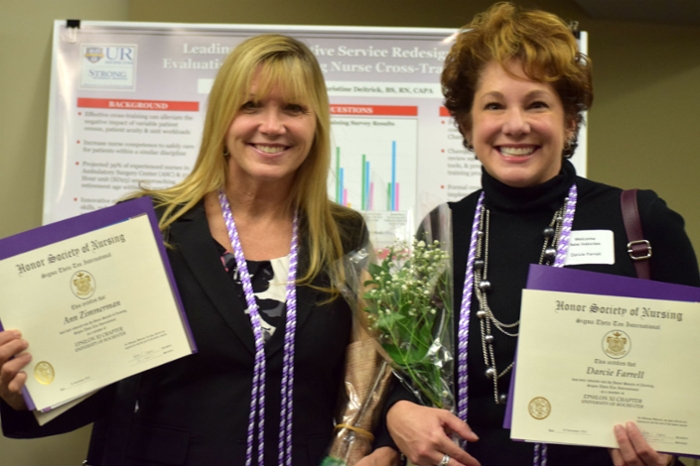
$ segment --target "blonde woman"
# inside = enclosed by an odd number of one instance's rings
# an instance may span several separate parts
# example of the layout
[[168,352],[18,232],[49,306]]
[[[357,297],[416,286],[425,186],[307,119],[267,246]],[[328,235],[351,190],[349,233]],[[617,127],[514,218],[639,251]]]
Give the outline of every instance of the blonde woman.
[[[0,332],[2,419],[5,436],[28,437],[64,432],[95,421],[87,463],[92,464],[217,464],[318,465],[330,444],[344,373],[344,353],[351,336],[352,311],[333,286],[342,278],[338,259],[361,243],[366,230],[359,214],[329,202],[326,181],[330,163],[328,98],[322,74],[314,55],[301,42],[281,35],[265,35],[246,40],[230,54],[218,74],[211,91],[200,152],[192,173],[178,185],[161,191],[146,191],[156,205],[174,274],[198,348],[198,353],[112,385],[41,429],[25,409],[19,392],[27,376],[21,369],[31,360],[31,345],[13,331]],[[365,464],[390,464],[398,455],[391,448],[383,448],[361,461]]]

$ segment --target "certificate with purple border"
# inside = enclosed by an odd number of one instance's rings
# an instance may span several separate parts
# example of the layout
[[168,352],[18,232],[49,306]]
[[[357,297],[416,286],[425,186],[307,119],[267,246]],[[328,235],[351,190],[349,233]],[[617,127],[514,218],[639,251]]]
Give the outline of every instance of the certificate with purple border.
[[613,432],[613,425],[632,421],[636,423],[651,446],[659,451],[688,455],[700,454],[700,409],[691,401],[700,383],[700,371],[682,355],[695,354],[700,348],[696,338],[700,323],[700,288],[565,269],[557,269],[532,266],[530,270],[528,289],[524,290],[516,372],[511,394],[504,427],[510,427],[512,439],[553,443],[617,447]]
[[114,382],[193,353],[196,349],[175,283],[150,198],[140,198],[42,227],[0,240],[0,329],[19,329],[29,345],[32,361],[25,369],[28,375],[24,396],[29,409],[45,412]]

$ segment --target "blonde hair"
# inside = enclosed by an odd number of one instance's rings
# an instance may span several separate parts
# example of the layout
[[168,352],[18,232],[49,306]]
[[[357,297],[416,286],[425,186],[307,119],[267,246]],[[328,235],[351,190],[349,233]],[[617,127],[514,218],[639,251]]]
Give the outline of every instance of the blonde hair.
[[[322,72],[314,55],[302,42],[286,36],[270,34],[253,37],[238,45],[227,57],[217,75],[210,93],[200,150],[193,171],[177,185],[163,190],[145,190],[137,195],[151,195],[156,206],[165,209],[160,221],[160,229],[164,230],[186,212],[191,209],[207,195],[225,187],[228,161],[224,156],[226,135],[230,125],[241,107],[249,97],[249,92],[254,75],[259,77],[255,99],[263,99],[274,88],[279,88],[287,101],[304,102],[316,116],[315,138],[308,156],[296,171],[290,198],[292,208],[297,209],[301,216],[300,233],[310,254],[304,274],[298,279],[298,283],[309,283],[324,270],[328,272],[332,283],[343,276],[339,261],[343,254],[343,244],[351,241],[354,232],[339,229],[337,221],[346,226],[343,220],[360,215],[331,203],[327,193],[327,178],[330,166],[330,111],[326,87]],[[335,292],[334,287],[324,288]]]
[[550,83],[562,101],[567,121],[573,121],[576,125],[574,140],[583,121],[583,113],[591,106],[593,98],[591,63],[587,56],[579,52],[574,35],[565,23],[556,15],[538,10],[523,10],[511,3],[501,2],[493,5],[486,11],[475,16],[473,20],[463,28],[447,57],[442,75],[442,84],[446,106],[460,126],[471,127],[471,108],[482,71],[486,65],[493,61],[504,65],[514,58],[521,63],[526,77],[536,81]]

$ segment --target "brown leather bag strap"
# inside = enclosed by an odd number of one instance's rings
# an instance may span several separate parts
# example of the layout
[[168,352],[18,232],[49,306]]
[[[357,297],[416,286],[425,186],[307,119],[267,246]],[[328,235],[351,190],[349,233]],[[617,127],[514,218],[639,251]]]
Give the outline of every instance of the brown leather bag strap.
[[649,259],[652,254],[652,248],[648,240],[644,239],[643,231],[637,203],[637,189],[622,190],[620,200],[623,220],[628,240],[627,247],[627,251],[634,264],[638,277],[644,279],[650,279],[650,263]]

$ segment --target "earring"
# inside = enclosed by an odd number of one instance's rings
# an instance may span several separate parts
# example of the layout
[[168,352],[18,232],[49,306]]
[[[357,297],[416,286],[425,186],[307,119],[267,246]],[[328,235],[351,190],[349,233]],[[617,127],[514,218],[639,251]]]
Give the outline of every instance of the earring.
[[564,158],[571,158],[575,151],[578,145],[576,141],[574,140],[568,140],[565,144],[564,148],[563,149],[562,154]]
[[227,147],[224,147],[224,149],[223,154],[224,158],[228,158],[230,155],[230,154]]

